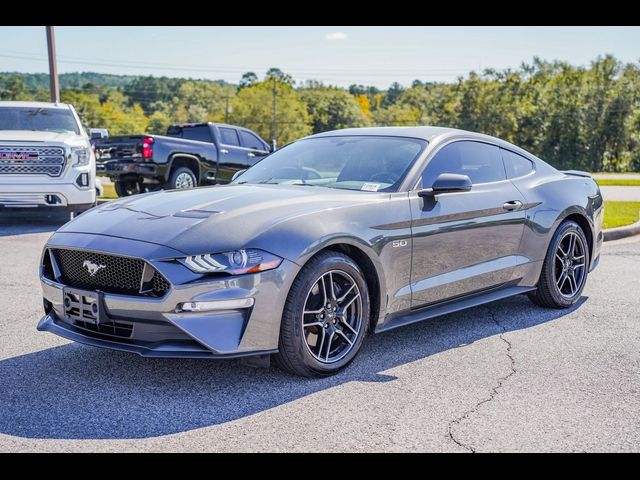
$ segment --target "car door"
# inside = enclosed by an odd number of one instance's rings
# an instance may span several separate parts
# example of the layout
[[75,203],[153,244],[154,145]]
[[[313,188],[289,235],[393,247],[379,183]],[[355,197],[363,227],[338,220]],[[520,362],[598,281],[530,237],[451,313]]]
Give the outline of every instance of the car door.
[[270,153],[266,143],[263,141],[256,135],[251,132],[240,129],[238,131],[240,138],[241,145],[246,151],[246,167],[252,166],[262,158]]
[[217,178],[217,183],[227,183],[231,181],[234,173],[247,167],[247,150],[241,146],[237,128],[222,126],[218,126],[219,140],[219,162]]
[[467,174],[473,183],[470,191],[438,194],[434,197],[421,198],[416,191],[410,192],[412,219],[413,257],[412,262],[412,307],[418,307],[502,285],[511,280],[515,273],[519,246],[524,228],[525,217],[523,196],[507,178],[499,148],[491,144],[467,140],[448,143],[438,150],[427,164],[421,176],[421,188],[430,188],[441,173]]

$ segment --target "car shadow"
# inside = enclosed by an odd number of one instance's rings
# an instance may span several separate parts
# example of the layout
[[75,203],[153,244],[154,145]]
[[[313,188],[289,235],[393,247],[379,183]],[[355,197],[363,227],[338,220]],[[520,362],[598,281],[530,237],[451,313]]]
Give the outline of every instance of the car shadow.
[[351,381],[382,382],[394,381],[396,377],[386,374],[387,370],[454,348],[462,348],[480,339],[506,332],[528,328],[558,319],[570,313],[585,301],[585,296],[573,308],[559,311],[534,307],[525,297],[520,296],[369,337],[361,353],[351,366],[335,376],[318,379],[308,379],[292,376],[273,367],[268,369],[251,368],[238,360],[219,361],[146,359],[135,355],[74,344],[70,344],[0,361],[0,433],[28,438],[87,439],[115,439],[144,438],[186,431],[236,420]]
[[0,209],[0,237],[36,233],[54,232],[69,220],[69,213],[65,212],[43,212],[21,209]]

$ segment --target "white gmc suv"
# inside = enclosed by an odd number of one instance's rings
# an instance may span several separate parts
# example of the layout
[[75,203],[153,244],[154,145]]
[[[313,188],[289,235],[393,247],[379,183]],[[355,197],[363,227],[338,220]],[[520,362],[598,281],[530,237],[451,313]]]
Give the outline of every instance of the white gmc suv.
[[74,108],[70,105],[58,103],[0,101],[0,208],[18,208],[41,207],[56,209],[66,209],[73,213],[83,212],[96,204],[95,176],[96,172],[95,157],[87,135]]

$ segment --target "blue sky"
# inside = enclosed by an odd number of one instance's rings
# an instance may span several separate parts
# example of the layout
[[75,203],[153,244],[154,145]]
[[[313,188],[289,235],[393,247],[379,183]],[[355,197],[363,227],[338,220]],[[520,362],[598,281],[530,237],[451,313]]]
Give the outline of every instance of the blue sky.
[[[610,53],[627,62],[640,61],[640,27],[361,27],[327,26],[323,27],[56,27],[57,42],[60,72],[91,71],[121,74],[146,74],[216,79],[237,82],[244,71],[255,71],[260,77],[270,66],[279,67],[299,81],[313,79],[340,86],[356,83],[386,87],[394,80],[407,85],[414,79],[433,81],[452,81],[474,69],[516,67],[536,56],[549,60],[558,59],[585,66],[598,55]],[[0,27],[0,71],[47,72],[46,40],[44,27]]]

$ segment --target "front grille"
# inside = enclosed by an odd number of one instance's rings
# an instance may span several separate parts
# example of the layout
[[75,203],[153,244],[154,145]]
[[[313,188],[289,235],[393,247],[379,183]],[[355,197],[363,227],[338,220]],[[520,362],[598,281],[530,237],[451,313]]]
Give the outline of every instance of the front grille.
[[79,328],[95,334],[100,334],[108,336],[112,336],[122,338],[130,338],[133,331],[133,324],[131,323],[116,322],[114,321],[97,324],[85,321],[75,320],[74,325]]
[[[143,260],[139,259],[107,254],[77,250],[65,249],[52,249],[61,273],[61,281],[66,285],[73,287],[127,295],[160,297],[165,295],[170,287],[169,282],[157,271]],[[143,274],[147,280],[143,282]]]
[[63,148],[59,147],[14,146],[0,146],[0,175],[4,174],[11,175],[25,175],[40,174],[55,177],[60,176],[65,166],[65,152]]

